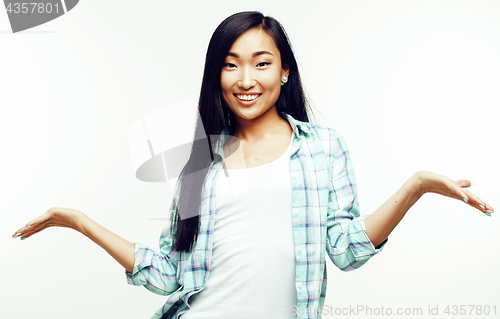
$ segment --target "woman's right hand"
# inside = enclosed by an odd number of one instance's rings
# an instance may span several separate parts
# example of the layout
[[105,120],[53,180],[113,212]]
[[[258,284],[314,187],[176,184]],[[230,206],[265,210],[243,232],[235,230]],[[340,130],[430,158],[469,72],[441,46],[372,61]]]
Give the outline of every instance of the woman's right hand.
[[49,227],[67,227],[81,232],[80,228],[81,221],[86,215],[79,211],[69,208],[53,207],[37,218],[31,221],[14,233],[12,237],[15,238],[21,237],[21,240],[25,239]]
[[97,223],[81,212],[73,209],[56,207],[50,209],[39,217],[26,224],[26,226],[19,229],[14,233],[13,238],[21,237],[21,241],[49,227],[64,227],[71,228],[78,231],[89,238],[104,249],[128,271],[132,272],[134,268],[135,254],[134,256],[135,245],[113,233]]

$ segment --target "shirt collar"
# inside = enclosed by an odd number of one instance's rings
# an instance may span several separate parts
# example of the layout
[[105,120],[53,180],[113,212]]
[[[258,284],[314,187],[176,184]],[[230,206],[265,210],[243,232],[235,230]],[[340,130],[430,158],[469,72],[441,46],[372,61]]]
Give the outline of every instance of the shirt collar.
[[283,118],[288,121],[296,137],[298,137],[300,133],[299,131],[301,131],[307,133],[311,133],[310,129],[309,128],[306,124],[305,122],[299,121],[295,119],[290,115],[284,112],[279,112],[279,115]]
[[[223,129],[219,136],[215,135],[210,136],[212,139],[216,137],[217,141],[215,148],[213,149],[213,153],[220,156],[220,158],[224,159],[223,147],[226,142],[232,135],[234,131],[232,127],[227,127]],[[295,119],[290,115],[284,112],[277,112],[283,119],[287,120],[291,127],[295,136],[295,137],[299,137],[301,131],[305,133],[311,133],[310,129],[305,122],[299,121]]]

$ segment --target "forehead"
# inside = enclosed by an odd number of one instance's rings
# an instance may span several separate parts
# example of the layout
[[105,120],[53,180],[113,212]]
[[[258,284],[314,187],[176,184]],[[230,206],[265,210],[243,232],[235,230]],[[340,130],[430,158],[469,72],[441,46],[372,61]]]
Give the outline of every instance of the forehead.
[[279,51],[274,42],[272,38],[266,32],[261,29],[250,29],[244,33],[234,42],[229,51],[238,54],[239,56],[250,55],[255,52],[262,51],[268,51],[272,53],[276,56],[279,56]]

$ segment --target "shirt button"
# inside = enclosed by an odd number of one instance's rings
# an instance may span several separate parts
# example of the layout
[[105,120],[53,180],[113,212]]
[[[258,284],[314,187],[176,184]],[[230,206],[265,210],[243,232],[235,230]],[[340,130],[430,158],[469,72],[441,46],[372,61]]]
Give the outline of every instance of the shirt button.
[[297,247],[297,251],[300,253],[302,250],[302,248],[301,247]]
[[292,172],[291,174],[291,178],[295,179],[296,178],[296,174]]
[[299,282],[297,285],[297,288],[301,289],[302,287],[302,283]]
[[293,209],[293,215],[297,215],[298,213],[298,209]]

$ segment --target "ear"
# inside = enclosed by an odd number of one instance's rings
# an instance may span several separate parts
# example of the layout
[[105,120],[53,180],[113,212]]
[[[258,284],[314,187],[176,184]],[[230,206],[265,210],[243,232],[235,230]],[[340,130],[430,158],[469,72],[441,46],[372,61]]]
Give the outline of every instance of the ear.
[[283,65],[282,68],[281,77],[283,80],[283,77],[287,77],[287,80],[286,81],[280,80],[284,83],[286,83],[288,81],[289,71],[289,67],[287,65]]

